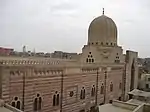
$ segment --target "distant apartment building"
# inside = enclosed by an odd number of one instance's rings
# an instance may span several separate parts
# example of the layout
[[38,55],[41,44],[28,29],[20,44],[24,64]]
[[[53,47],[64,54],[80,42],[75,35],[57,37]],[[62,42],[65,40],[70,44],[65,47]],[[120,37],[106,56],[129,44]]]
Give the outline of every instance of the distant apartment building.
[[0,47],[0,55],[10,55],[12,51],[13,53],[14,49],[8,48]]
[[55,52],[51,54],[51,57],[54,58],[67,59],[75,59],[79,56],[78,55],[77,53],[69,53],[61,51],[53,51]]
[[141,78],[139,81],[139,89],[150,92],[150,74],[143,74],[142,73]]
[[141,90],[135,89],[133,90],[128,93],[129,95],[129,99],[131,99],[143,102],[148,103],[150,103],[150,92],[143,91]]

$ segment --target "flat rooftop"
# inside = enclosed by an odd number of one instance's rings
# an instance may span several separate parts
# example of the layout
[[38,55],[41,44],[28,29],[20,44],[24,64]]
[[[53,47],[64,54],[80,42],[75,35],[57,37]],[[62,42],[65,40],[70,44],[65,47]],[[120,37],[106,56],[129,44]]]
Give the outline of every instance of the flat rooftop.
[[4,107],[0,107],[0,112],[14,112]]
[[111,104],[106,104],[99,107],[99,112],[134,112],[131,110],[127,109],[116,106],[115,106]]
[[128,100],[127,103],[135,104],[140,105],[146,102],[134,99],[130,99],[132,100]]
[[102,112],[137,112],[135,111],[138,107],[139,109],[139,106],[141,105],[132,103],[119,101],[117,100],[113,100],[112,104],[106,104],[99,106],[99,111]]
[[150,96],[150,92],[143,91],[141,90],[135,89],[130,92],[127,93],[134,96],[141,96],[149,98]]

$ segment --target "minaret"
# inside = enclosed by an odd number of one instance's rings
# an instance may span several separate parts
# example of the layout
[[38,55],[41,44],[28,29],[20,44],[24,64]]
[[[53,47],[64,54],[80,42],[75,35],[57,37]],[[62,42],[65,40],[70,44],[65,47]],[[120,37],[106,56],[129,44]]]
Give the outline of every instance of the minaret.
[[36,51],[35,52],[35,47],[33,50],[34,55]]
[[23,46],[23,53],[27,52],[26,51],[26,46]]
[[35,56],[36,52],[34,47],[33,52],[34,57]]
[[104,7],[103,10],[102,14],[104,15]]

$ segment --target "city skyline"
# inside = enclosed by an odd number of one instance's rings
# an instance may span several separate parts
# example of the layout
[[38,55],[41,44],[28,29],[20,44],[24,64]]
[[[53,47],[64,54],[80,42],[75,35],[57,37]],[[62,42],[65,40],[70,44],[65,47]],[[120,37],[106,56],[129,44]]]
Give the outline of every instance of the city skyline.
[[149,9],[150,2],[147,0],[142,1],[138,0],[114,1],[107,0],[104,2],[96,0],[94,1],[89,1],[82,0],[84,1],[75,0],[77,1],[62,0],[58,0],[54,1],[48,0],[43,1],[37,0],[25,0],[27,1],[19,0],[14,0],[13,2],[9,0],[2,0],[0,4],[0,36],[1,46],[14,48],[20,51],[22,50],[23,45],[26,45],[28,49],[32,51],[34,48],[38,51],[49,52],[57,51],[72,52],[81,52],[81,48],[87,43],[88,36],[87,35],[89,25],[92,19],[102,14],[102,8],[105,7],[105,15],[111,17],[115,22],[118,28],[118,45],[123,46],[124,49],[132,49],[139,52],[139,57],[146,57],[150,56],[150,53],[147,52],[149,45],[148,41],[150,40],[149,38],[150,34],[148,30],[150,27],[149,22],[147,22],[149,19],[150,7]]

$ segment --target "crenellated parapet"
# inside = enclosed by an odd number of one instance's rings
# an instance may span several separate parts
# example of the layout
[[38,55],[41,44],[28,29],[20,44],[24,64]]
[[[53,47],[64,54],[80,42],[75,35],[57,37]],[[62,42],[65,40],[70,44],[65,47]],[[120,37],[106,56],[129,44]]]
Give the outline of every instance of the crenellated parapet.
[[34,75],[54,75],[59,74],[57,75],[62,74],[62,70],[34,70]]
[[96,68],[83,68],[81,69],[83,73],[95,72],[96,73],[98,69]]
[[59,61],[53,61],[45,60],[41,61],[27,60],[2,60],[0,63],[4,65],[56,65],[60,63]]
[[66,64],[71,64],[72,62],[73,66],[77,61],[73,60],[61,59],[47,58],[20,58],[6,57],[0,57],[0,65],[9,66],[19,66],[24,65],[24,66],[28,65],[30,66],[35,65],[39,66],[37,65],[43,66],[41,65],[50,66],[52,65],[53,66],[62,65],[64,66]]
[[[62,74],[62,70],[60,69],[55,70],[43,69],[34,69],[32,72],[32,76],[42,76],[46,75],[44,76],[51,75],[58,75]],[[9,75],[14,77],[15,76],[24,76],[22,75],[27,74],[28,77],[28,75],[27,72],[19,70],[10,70],[9,74],[11,74]]]

